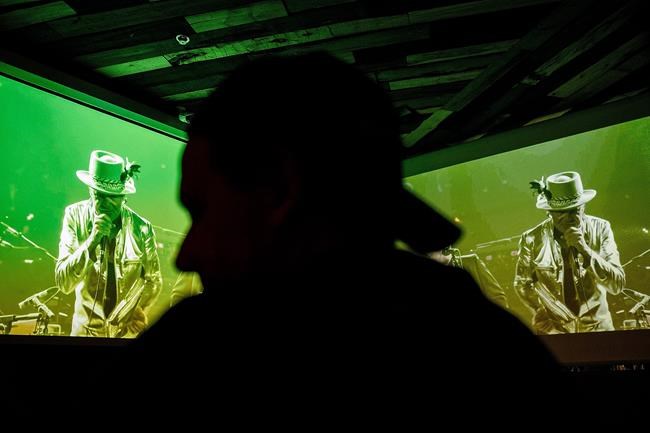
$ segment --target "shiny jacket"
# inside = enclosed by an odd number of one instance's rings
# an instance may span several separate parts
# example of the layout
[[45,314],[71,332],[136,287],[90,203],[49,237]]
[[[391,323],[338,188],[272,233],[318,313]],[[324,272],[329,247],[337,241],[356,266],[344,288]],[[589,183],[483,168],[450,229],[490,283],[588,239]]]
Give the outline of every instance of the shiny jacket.
[[574,284],[580,304],[577,316],[578,320],[573,323],[563,323],[544,304],[534,289],[535,283],[543,286],[559,301],[565,303],[563,281],[565,269],[561,248],[554,236],[553,222],[550,217],[535,227],[525,232],[520,240],[514,288],[524,303],[534,311],[532,327],[536,332],[544,334],[614,330],[605,293],[619,294],[625,284],[625,274],[620,262],[618,250],[609,221],[584,214],[582,227],[586,243],[594,252],[593,259],[587,263],[579,253],[573,259],[574,275]]
[[[112,336],[107,325],[103,302],[108,267],[106,257],[101,264],[101,245],[95,251],[96,261],[91,261],[89,251],[89,237],[92,230],[94,215],[94,209],[91,199],[70,205],[66,209],[59,244],[59,253],[55,273],[56,282],[64,293],[70,293],[74,291],[76,295],[71,335]],[[144,290],[138,306],[146,309],[154,302],[162,287],[162,280],[154,233],[151,224],[124,204],[121,213],[122,226],[117,235],[114,256],[117,295],[116,306],[123,300],[131,288],[138,283],[144,283]]]

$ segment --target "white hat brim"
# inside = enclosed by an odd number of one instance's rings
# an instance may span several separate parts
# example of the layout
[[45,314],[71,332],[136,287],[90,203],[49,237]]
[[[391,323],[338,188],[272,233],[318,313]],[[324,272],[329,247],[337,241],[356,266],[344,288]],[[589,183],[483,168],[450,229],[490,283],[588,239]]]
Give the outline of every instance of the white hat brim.
[[92,188],[105,194],[112,195],[117,195],[134,194],[136,190],[134,182],[132,178],[128,179],[124,186],[123,190],[119,192],[108,190],[98,185],[88,171],[82,170],[77,170],[76,174],[80,181]]
[[536,205],[538,209],[554,211],[570,210],[580,206],[592,200],[596,195],[596,190],[590,190],[584,190],[582,194],[576,202],[560,207],[551,207],[545,197],[541,193],[538,197]]

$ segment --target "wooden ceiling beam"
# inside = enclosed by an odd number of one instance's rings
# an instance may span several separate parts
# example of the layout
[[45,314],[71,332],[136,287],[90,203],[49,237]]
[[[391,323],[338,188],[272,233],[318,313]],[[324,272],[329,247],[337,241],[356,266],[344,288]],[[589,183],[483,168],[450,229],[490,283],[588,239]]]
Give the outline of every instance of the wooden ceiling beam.
[[389,81],[402,80],[430,75],[442,75],[484,68],[500,58],[500,54],[490,54],[492,55],[479,56],[464,58],[460,58],[453,60],[400,68],[383,70],[377,72],[377,79],[380,81]]
[[[596,9],[588,16],[583,17],[575,22],[571,29],[561,33],[550,43],[535,52],[536,56],[543,59],[550,52],[556,51],[550,58],[490,104],[488,109],[475,114],[472,119],[463,123],[463,128],[477,130],[500,131],[521,126],[531,120],[552,112],[567,112],[564,108],[556,108],[559,98],[547,95],[552,91],[582,71],[586,65],[590,65],[617,48],[638,32],[631,20],[635,13],[631,1],[617,10],[616,5]],[[562,59],[559,53],[563,53],[567,58]]]
[[238,26],[251,23],[266,21],[287,16],[287,11],[282,0],[266,0],[234,8],[224,9],[195,15],[185,16],[186,20],[196,33]]
[[482,72],[477,78],[472,81],[440,110],[432,114],[432,118],[426,120],[403,140],[406,146],[414,146],[424,138],[431,134],[448,118],[454,113],[460,112],[487,92],[505,77],[517,77],[516,72],[533,52],[541,47],[563,29],[570,25],[574,20],[588,13],[594,1],[583,0],[563,3],[558,7],[547,17],[541,20],[539,24],[516,43],[510,50],[503,54],[501,61],[491,65]]
[[63,1],[53,2],[14,10],[0,15],[0,31],[8,31],[17,29],[40,23],[46,22],[76,15],[76,11]]
[[513,40],[499,41],[481,44],[472,45],[450,49],[408,55],[405,62],[409,65],[418,65],[464,58],[475,56],[479,56],[498,53],[502,53],[509,50],[512,46],[516,44],[518,40],[514,39]]
[[193,90],[191,91],[180,93],[163,96],[163,99],[170,101],[174,101],[179,103],[179,105],[185,105],[185,101],[191,101],[197,104],[209,96],[216,88],[207,88],[205,89]]
[[554,3],[558,3],[560,0],[478,0],[480,1],[462,2],[446,6],[409,12],[409,18],[412,23],[433,22],[462,17],[480,15],[497,12]]
[[347,3],[352,3],[356,0],[284,0],[285,5],[289,12],[296,13],[311,9],[315,9],[339,5]]
[[535,69],[534,73],[525,79],[531,84],[535,84],[541,79],[548,77],[562,67],[593,48],[629,22],[630,15],[636,8],[635,2],[628,2],[622,7],[607,17],[577,40],[567,46],[539,67]]
[[[186,64],[198,61],[203,61],[226,57],[239,54],[250,53],[321,41],[375,31],[408,26],[407,16],[397,16],[372,19],[357,20],[329,25],[298,29],[301,20],[292,20],[294,30],[281,33],[273,33],[246,39],[223,40],[223,34],[215,35],[220,37],[215,39],[213,35],[195,35],[190,38],[195,41],[192,45],[200,48],[184,49],[173,40],[169,40],[128,47],[80,56],[76,60],[94,67],[107,66],[111,64],[143,59],[147,56],[158,56],[162,55],[174,62],[175,58],[181,59],[176,64]],[[337,51],[356,49],[363,47],[357,44],[351,47],[348,42],[344,47],[340,45],[331,49]],[[406,40],[411,40],[404,32],[396,32],[395,36],[401,36]],[[424,29],[424,27],[415,27],[414,33]]]
[[456,82],[469,81],[477,77],[482,72],[482,68],[473,70],[458,72],[447,74],[427,76],[423,76],[419,77],[393,81],[388,82],[388,86],[389,90],[401,90],[411,88],[418,88]]
[[[77,59],[95,67],[106,66],[141,59],[148,56],[158,56],[180,51],[214,46],[215,44],[272,35],[279,33],[295,31],[305,27],[317,27],[336,20],[356,20],[360,15],[360,8],[356,5],[346,5],[335,10],[315,11],[309,11],[283,18],[264,21],[257,21],[242,25],[195,34],[183,18],[183,25],[169,26],[180,30],[175,32],[165,34],[164,38],[149,39],[140,43],[137,39],[132,42],[123,43],[122,31],[127,30],[129,35],[147,35],[148,30],[145,26],[141,31],[140,26],[132,27],[127,29],[112,31],[96,41],[103,47],[91,52],[84,53]],[[185,34],[190,37],[190,43],[182,48],[176,41],[174,36],[179,33]],[[71,53],[75,52],[75,47],[83,44],[79,38],[74,38],[69,44]],[[116,39],[116,45],[107,48],[105,41]],[[186,26],[188,31],[183,31]]]
[[613,51],[585,69],[571,79],[552,91],[548,95],[564,99],[557,106],[558,110],[569,107],[580,101],[591,97],[628,75],[630,69],[635,70],[644,66],[647,62],[648,33],[643,32],[629,40]]
[[190,80],[208,76],[219,75],[225,74],[231,71],[243,63],[247,62],[250,58],[246,55],[229,57],[226,61],[220,59],[159,70],[154,70],[122,77],[119,80],[134,86],[147,87],[176,82],[184,80]]
[[64,18],[48,24],[63,37],[71,37],[78,36],[147,23],[167,20],[171,18],[198,14],[228,8],[232,8],[246,4],[247,0],[165,0],[167,1],[156,2],[91,14],[82,15],[72,18]]
[[[213,59],[232,55],[285,47],[355,35],[370,32],[400,28],[419,23],[425,24],[446,19],[477,15],[512,8],[512,2],[500,0],[483,0],[470,3],[474,6],[470,8],[465,4],[441,7],[395,15],[345,21],[313,27],[296,29],[244,39],[224,41],[222,33],[215,35],[211,34],[203,39],[194,34],[193,39],[199,38],[190,46],[197,48],[184,49],[170,40],[150,43],[142,47],[133,46],[82,56],[76,60],[95,67],[100,67],[140,60],[145,53],[153,57],[163,55],[173,63],[182,64]],[[557,0],[524,0],[515,7],[529,6],[553,2]],[[300,21],[294,22],[299,27]],[[181,58],[176,63],[175,58]]]
[[214,88],[224,79],[224,75],[211,75],[213,76],[204,77],[192,80],[184,80],[172,83],[163,84],[149,87],[147,90],[159,96],[166,96],[189,92],[199,89],[203,89]]
[[4,7],[16,5],[18,4],[33,3],[41,0],[0,0],[0,7]]

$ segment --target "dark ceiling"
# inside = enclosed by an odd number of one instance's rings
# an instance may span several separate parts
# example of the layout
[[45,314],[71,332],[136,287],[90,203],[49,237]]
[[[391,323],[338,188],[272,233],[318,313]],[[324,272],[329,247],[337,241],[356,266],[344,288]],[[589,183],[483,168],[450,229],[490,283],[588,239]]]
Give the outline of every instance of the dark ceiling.
[[394,1],[314,0],[212,1],[202,0],[72,0],[58,1],[0,0],[0,47],[173,113],[192,112],[230,70],[251,58],[278,53],[293,54],[322,49],[358,66],[389,91],[400,110],[405,144],[412,155],[612,101],[648,91],[649,59],[647,24],[640,1],[477,0],[472,2],[405,0]]

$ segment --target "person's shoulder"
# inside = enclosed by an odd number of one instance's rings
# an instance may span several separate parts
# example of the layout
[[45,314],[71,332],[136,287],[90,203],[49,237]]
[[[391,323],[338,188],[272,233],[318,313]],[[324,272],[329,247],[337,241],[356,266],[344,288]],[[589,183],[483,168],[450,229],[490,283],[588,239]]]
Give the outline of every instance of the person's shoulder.
[[124,208],[126,212],[130,217],[135,226],[140,227],[146,227],[148,231],[153,231],[152,225],[150,221],[136,212],[136,211],[129,207],[124,204]]
[[550,217],[545,219],[533,227],[523,232],[522,239],[527,239],[525,238],[533,237],[537,235],[543,231],[549,229],[552,225],[552,220]]
[[404,251],[396,251],[390,264],[385,265],[379,275],[383,277],[383,282],[391,286],[390,291],[396,298],[408,300],[412,308],[433,308],[434,304],[451,302],[455,299],[461,299],[473,305],[482,303],[483,298],[479,288],[466,270],[452,266],[445,265],[427,257]]
[[586,221],[587,223],[598,226],[603,227],[608,227],[610,226],[610,222],[606,219],[594,216],[585,214],[583,217]]
[[90,204],[89,200],[83,200],[78,202],[70,204],[65,207],[65,213],[68,214],[72,214],[81,212],[89,208]]
[[199,341],[206,338],[206,330],[210,328],[209,320],[212,316],[203,295],[198,295],[183,299],[161,315],[157,321],[151,324],[147,330],[129,344],[130,350],[137,353],[144,351],[150,351],[149,356],[165,352],[167,356],[183,356],[179,353],[172,353],[182,351],[184,347],[190,346],[196,343],[205,344]]

